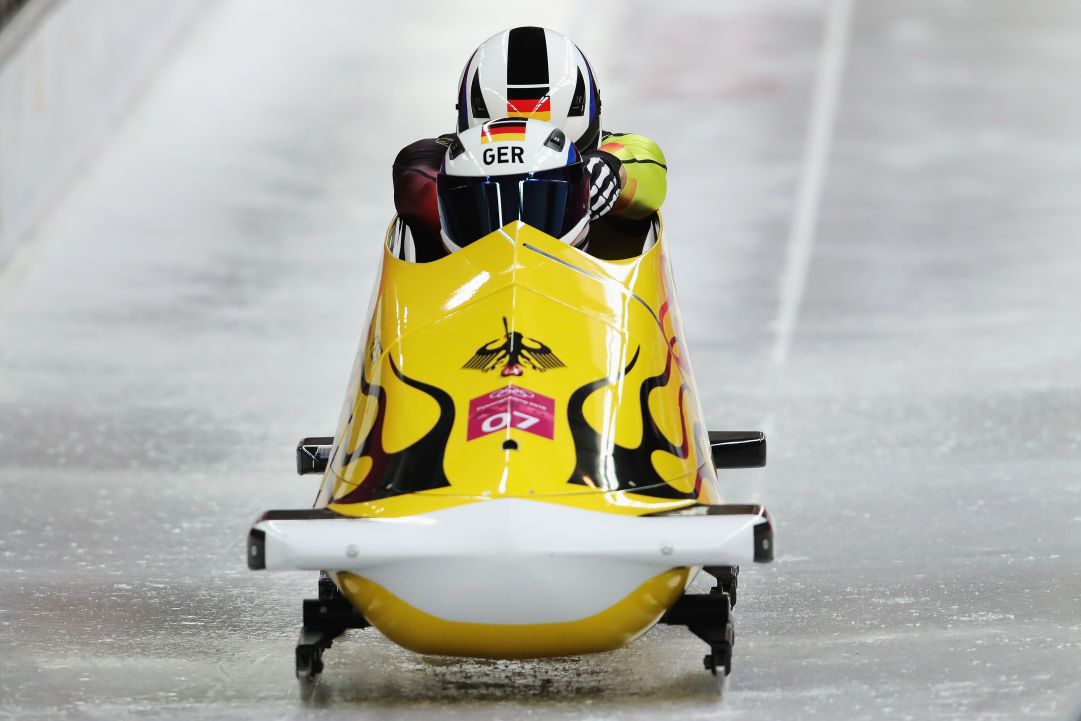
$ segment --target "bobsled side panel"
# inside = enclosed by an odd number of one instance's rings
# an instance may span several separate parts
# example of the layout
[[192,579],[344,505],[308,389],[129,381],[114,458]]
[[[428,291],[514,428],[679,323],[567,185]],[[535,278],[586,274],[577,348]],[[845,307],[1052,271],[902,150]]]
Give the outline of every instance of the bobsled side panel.
[[343,573],[338,575],[343,593],[375,628],[397,644],[418,653],[454,656],[515,659],[572,655],[610,651],[629,643],[649,629],[683,592],[689,580],[689,569],[681,568],[664,572],[648,580],[623,599],[607,609],[576,621],[527,625],[464,623],[445,620],[417,609],[377,584],[358,575]]

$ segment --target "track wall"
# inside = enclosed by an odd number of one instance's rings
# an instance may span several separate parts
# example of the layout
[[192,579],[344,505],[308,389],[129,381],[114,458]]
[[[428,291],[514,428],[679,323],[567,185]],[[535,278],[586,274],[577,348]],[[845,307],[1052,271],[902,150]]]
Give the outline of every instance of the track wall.
[[124,107],[131,101],[148,75],[197,9],[206,7],[206,0],[95,0],[91,2],[72,0],[31,0],[0,33],[0,267],[4,266],[19,242],[29,235],[51,202],[115,126]]

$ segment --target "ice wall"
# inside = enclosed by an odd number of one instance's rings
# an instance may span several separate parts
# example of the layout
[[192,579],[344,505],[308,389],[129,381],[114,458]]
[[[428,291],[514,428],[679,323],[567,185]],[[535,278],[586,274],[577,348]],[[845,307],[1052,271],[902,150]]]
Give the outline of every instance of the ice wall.
[[207,0],[32,0],[0,34],[0,267],[4,266],[18,244],[31,232],[53,200],[106,137],[119,120],[121,110],[133,100],[146,77],[199,8],[207,9]]

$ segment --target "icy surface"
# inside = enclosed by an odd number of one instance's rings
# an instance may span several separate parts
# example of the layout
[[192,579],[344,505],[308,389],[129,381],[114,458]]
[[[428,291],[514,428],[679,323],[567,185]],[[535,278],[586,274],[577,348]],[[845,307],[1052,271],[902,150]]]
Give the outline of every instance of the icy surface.
[[[827,3],[553,3],[535,15],[489,4],[223,2],[189,34],[88,172],[57,205],[18,267],[0,271],[0,714],[20,719],[462,718],[1000,719],[1076,717],[1081,691],[1081,177],[1081,6],[1071,0],[856,2],[814,246],[791,346],[783,365],[769,362]],[[603,80],[607,128],[645,132],[662,142],[671,168],[667,226],[698,381],[714,428],[769,428],[770,468],[729,475],[730,498],[766,502],[777,521],[778,562],[743,570],[734,669],[723,705],[701,667],[702,645],[686,631],[665,626],[616,654],[540,662],[489,662],[418,657],[369,632],[354,632],[328,652],[323,687],[311,708],[299,703],[291,669],[300,600],[315,589],[307,575],[252,574],[243,565],[244,532],[259,510],[309,504],[315,486],[291,473],[295,440],[332,431],[366,306],[380,239],[390,213],[389,166],[399,146],[450,128],[458,72],[470,47],[501,26],[546,23],[576,36]]]

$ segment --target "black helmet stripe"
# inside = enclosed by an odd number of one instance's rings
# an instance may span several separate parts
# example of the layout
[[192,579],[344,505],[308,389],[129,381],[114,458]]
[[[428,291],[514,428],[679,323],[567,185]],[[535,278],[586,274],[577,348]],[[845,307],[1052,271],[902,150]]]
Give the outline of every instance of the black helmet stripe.
[[463,68],[456,106],[458,113],[458,132],[463,131],[469,127],[469,110],[467,106],[467,96],[466,91],[469,80],[468,75],[468,71],[478,51],[474,51],[469,60]]
[[507,88],[507,99],[510,101],[533,100],[542,99],[549,95],[550,89],[548,85],[535,85],[527,87],[514,87],[512,86]]
[[595,114],[588,124],[587,128],[575,143],[579,151],[597,150],[600,138],[600,118],[599,114]]
[[519,27],[509,30],[507,57],[507,85],[547,85],[549,81],[548,56],[544,29],[539,27]]
[[473,118],[490,118],[481,89],[479,81],[479,67],[473,75],[470,92],[470,101]]
[[586,102],[586,91],[583,77],[580,67],[577,71],[577,76],[575,89],[568,113],[568,117],[582,116],[585,114]]

